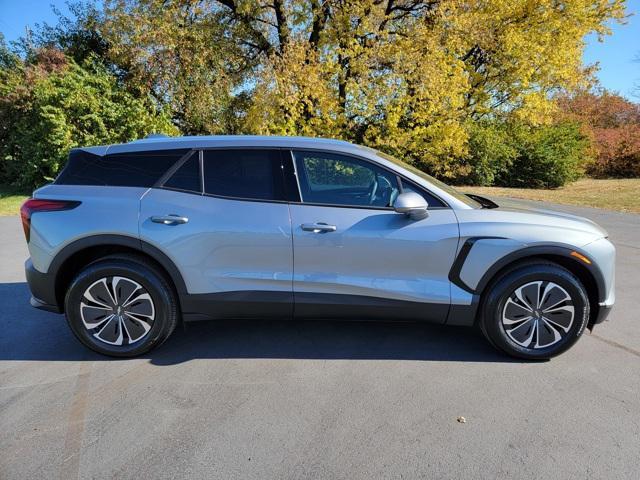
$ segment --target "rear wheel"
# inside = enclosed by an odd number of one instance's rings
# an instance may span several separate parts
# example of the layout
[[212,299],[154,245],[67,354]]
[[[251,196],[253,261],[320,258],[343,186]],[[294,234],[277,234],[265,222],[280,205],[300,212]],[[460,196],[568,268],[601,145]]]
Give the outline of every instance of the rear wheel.
[[481,328],[484,334],[493,345],[512,356],[528,359],[547,359],[566,351],[578,340],[587,325],[589,316],[589,304],[586,291],[581,282],[570,272],[557,264],[545,262],[535,262],[518,266],[506,272],[492,284],[483,305]]
[[109,257],[89,265],[78,274],[69,287],[65,300],[65,309],[68,322],[76,337],[85,345],[95,351],[109,356],[130,357],[144,353],[165,341],[173,331],[177,322],[177,303],[175,294],[164,275],[143,258],[132,256]]

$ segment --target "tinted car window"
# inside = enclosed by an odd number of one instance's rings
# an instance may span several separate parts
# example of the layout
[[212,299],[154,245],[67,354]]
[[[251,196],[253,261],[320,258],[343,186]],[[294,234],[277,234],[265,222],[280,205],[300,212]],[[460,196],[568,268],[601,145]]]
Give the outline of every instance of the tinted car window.
[[355,158],[326,152],[308,152],[296,151],[294,154],[300,178],[303,202],[334,205],[355,206],[389,207],[393,202],[399,193],[399,188],[396,175],[372,164]]
[[402,178],[402,188],[403,192],[413,192],[417,193],[423,197],[427,202],[429,208],[433,208],[446,207],[446,205],[439,199],[426,191],[407,181]]
[[113,186],[152,187],[168,169],[189,150],[148,151],[113,154],[101,156],[91,154],[81,150],[74,150],[70,154],[67,164],[56,180],[55,184],[72,185],[90,185]]
[[201,193],[200,165],[198,152],[194,152],[176,171],[164,184],[163,186],[167,188],[196,192]]
[[280,152],[276,150],[234,149],[230,150],[212,150],[204,151],[204,179],[205,193],[215,195],[245,199],[278,200],[285,200],[283,184],[283,177],[280,159]]
[[385,153],[373,150],[378,156],[391,162],[426,180],[426,181],[469,206],[476,208],[481,208],[481,204],[464,194],[453,187],[438,180],[412,165],[411,165]]

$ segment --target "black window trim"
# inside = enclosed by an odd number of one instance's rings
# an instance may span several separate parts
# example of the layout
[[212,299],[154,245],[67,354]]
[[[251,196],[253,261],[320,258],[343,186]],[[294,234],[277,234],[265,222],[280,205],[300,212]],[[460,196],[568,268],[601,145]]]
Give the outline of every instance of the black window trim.
[[199,149],[198,152],[199,159],[200,181],[200,189],[201,195],[205,195],[204,173],[204,154],[202,149]]
[[[353,158],[357,160],[363,161],[388,172],[400,179],[414,186],[420,191],[425,191],[428,195],[432,196],[442,202],[444,206],[428,207],[428,210],[440,210],[451,209],[450,205],[439,196],[435,194],[395,171],[370,159],[349,153],[345,152],[328,150],[321,148],[287,148],[290,152],[290,158],[293,163],[296,174],[296,181],[298,186],[300,198],[300,202],[291,201],[288,203],[315,206],[323,206],[339,208],[345,208],[360,209],[382,211],[396,211],[391,207],[379,207],[369,206],[347,205],[309,202],[305,202],[302,193],[295,158],[295,152],[307,152],[307,151],[339,155]],[[402,182],[399,182],[399,189],[402,193]]]
[[[205,192],[204,183],[204,152],[211,150],[260,150],[279,151],[282,166],[284,162],[282,155],[282,147],[244,146],[221,146],[219,147],[214,147],[194,148],[176,163],[178,163],[168,171],[168,175],[164,175],[158,183],[150,188],[156,188],[194,195],[217,198],[227,200],[269,203],[291,203],[288,199],[282,200],[251,198],[213,194]],[[190,190],[186,190],[165,186],[166,181],[190,158],[190,154],[197,152],[199,159],[200,181],[200,192]]]
[[[345,208],[381,211],[394,211],[393,207],[383,207],[348,205],[304,202],[303,198],[294,153],[308,151],[338,155],[352,158],[370,164],[394,175],[399,180],[399,188],[402,193],[402,181],[405,181],[420,191],[424,191],[444,204],[442,207],[428,207],[428,210],[440,210],[451,209],[450,205],[439,196],[402,175],[398,172],[367,158],[345,152],[309,147],[299,148],[250,145],[252,146],[222,146],[198,148],[193,148],[188,152],[171,167],[152,188],[158,188],[190,194],[230,200],[270,203],[289,204],[315,206],[324,206],[338,208]],[[282,170],[285,195],[290,198],[282,200],[247,198],[206,193],[204,189],[204,152],[211,150],[278,150],[280,154],[281,166],[286,162],[291,162],[292,167],[290,171],[295,175],[295,183],[298,189],[297,194],[299,200],[293,199],[287,190],[287,183]],[[164,186],[164,184],[176,170],[186,162],[195,151],[199,156],[201,191],[197,192],[189,190],[183,190]]]
[[425,192],[426,194],[435,198],[444,204],[444,206],[428,207],[428,210],[436,210],[451,209],[447,202],[437,195],[433,193],[429,190],[419,185],[415,182],[402,176],[398,175],[400,183],[400,191],[404,194],[404,189],[402,185],[404,181],[411,186],[416,190],[420,192]]
[[[285,191],[288,203],[293,204],[297,204],[302,203],[302,197],[296,162],[290,149],[281,147],[280,152],[282,171],[284,177]],[[289,177],[293,176],[293,183],[295,186],[294,190],[289,192],[291,184],[291,178],[287,181],[287,174]]]

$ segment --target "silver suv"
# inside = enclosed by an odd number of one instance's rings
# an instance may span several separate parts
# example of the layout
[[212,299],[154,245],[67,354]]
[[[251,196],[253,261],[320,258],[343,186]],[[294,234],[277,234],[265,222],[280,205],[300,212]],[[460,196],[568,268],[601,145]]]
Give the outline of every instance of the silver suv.
[[125,357],[141,354],[166,341],[179,321],[228,318],[360,319],[417,320],[450,325],[478,325],[491,344],[510,355],[528,359],[549,358],[570,348],[586,328],[603,321],[614,303],[614,249],[604,230],[589,220],[565,214],[526,208],[463,194],[403,162],[374,150],[341,141],[307,138],[224,136],[216,137],[149,138],[125,144],[73,149],[67,164],[54,183],[38,189],[20,210],[31,257],[25,265],[34,307],[65,313],[71,329],[84,345],[102,354]]

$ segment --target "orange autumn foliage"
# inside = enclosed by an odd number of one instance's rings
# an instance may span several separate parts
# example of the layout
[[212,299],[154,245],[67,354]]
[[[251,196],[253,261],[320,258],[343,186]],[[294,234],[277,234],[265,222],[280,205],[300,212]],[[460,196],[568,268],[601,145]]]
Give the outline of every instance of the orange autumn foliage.
[[558,100],[562,117],[575,121],[579,121],[592,140],[595,159],[586,166],[586,171],[590,176],[599,177],[640,177],[640,105],[611,92],[601,91],[596,93],[584,92],[571,97],[565,97]]

